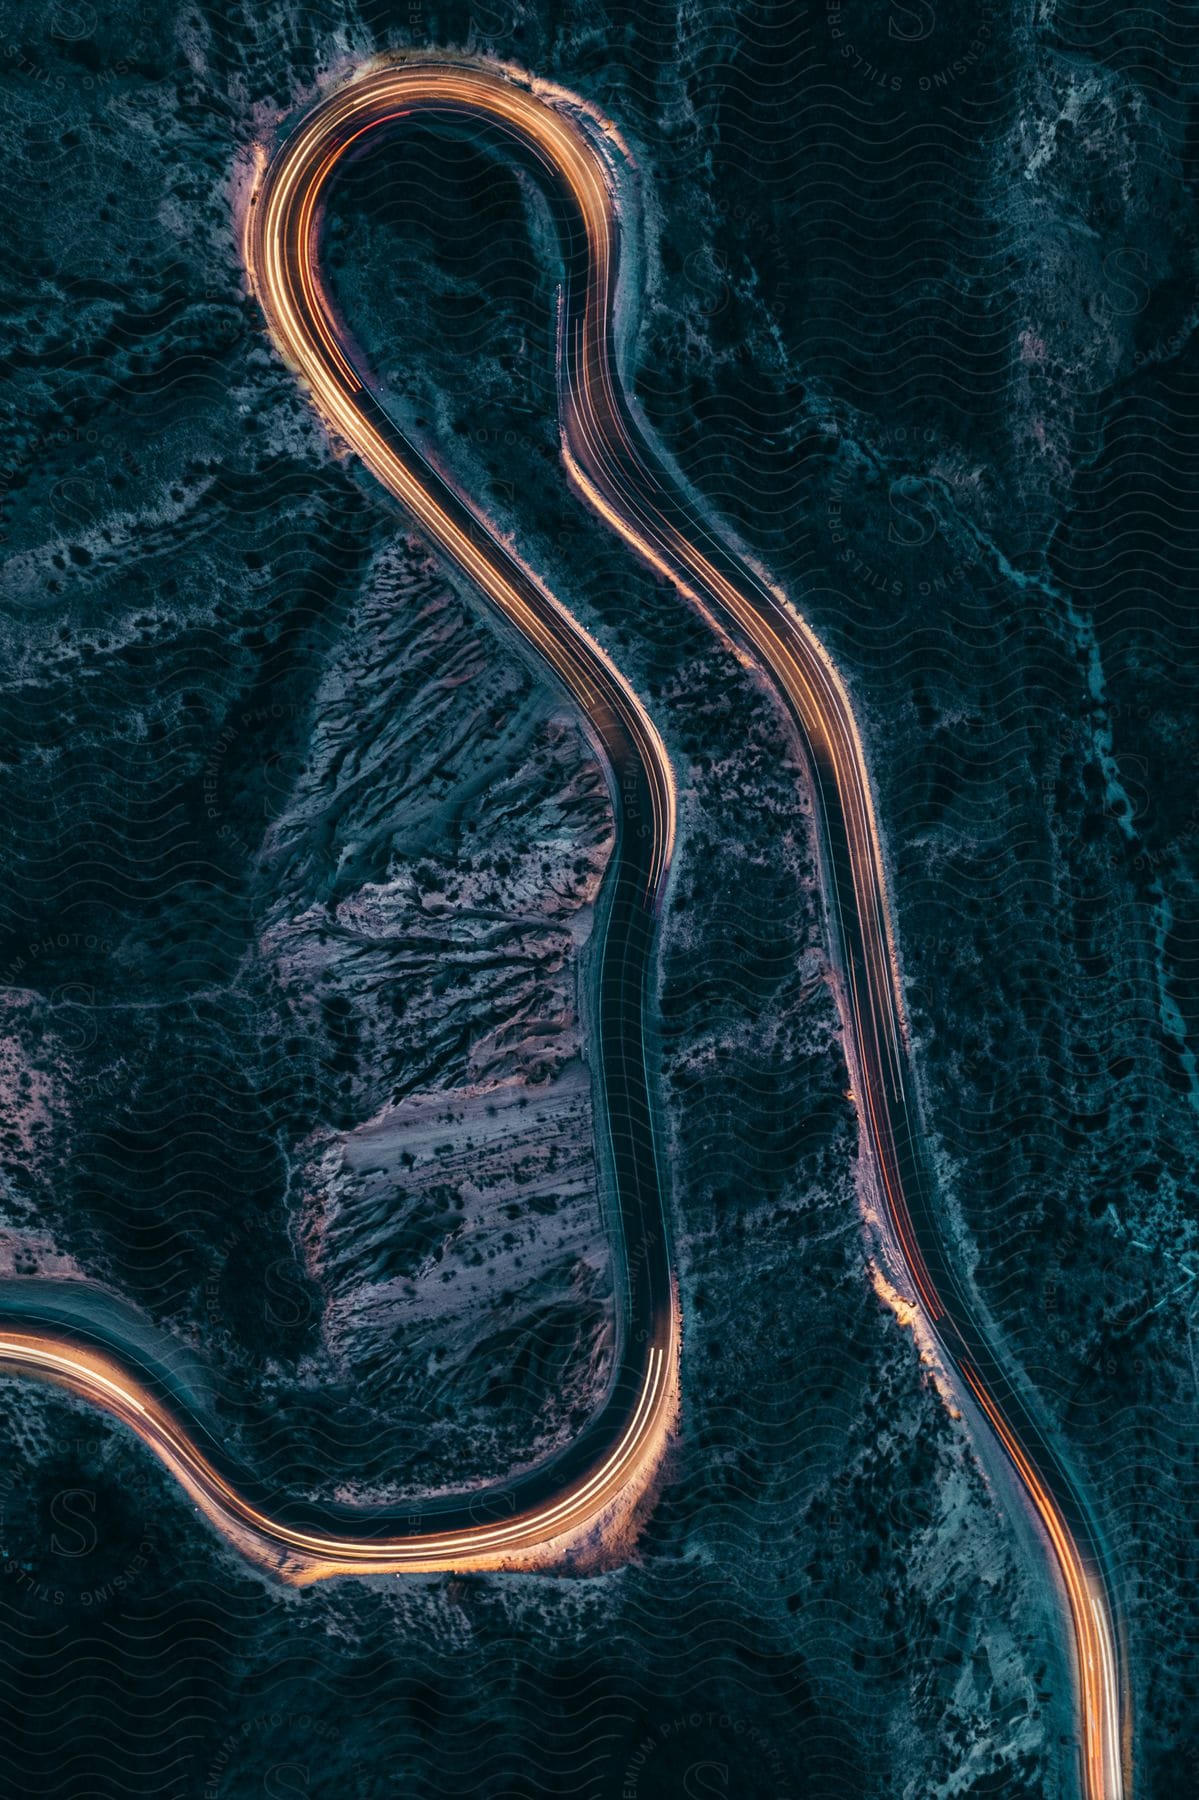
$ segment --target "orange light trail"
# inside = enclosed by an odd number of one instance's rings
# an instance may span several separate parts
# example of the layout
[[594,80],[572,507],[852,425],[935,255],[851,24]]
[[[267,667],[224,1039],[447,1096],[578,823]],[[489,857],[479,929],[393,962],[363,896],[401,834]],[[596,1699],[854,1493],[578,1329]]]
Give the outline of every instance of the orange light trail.
[[[958,1370],[1011,1463],[1047,1539],[1066,1594],[1074,1644],[1081,1743],[1080,1778],[1086,1800],[1124,1800],[1119,1667],[1106,1590],[1087,1566],[1049,1483],[969,1358],[922,1252],[905,1188],[903,1144],[913,1138],[906,1066],[909,1040],[881,842],[865,754],[849,693],[813,629],[747,560],[716,539],[633,421],[611,344],[620,233],[610,156],[616,131],[569,96],[491,67],[413,58],[364,73],[318,104],[277,150],[246,220],[245,263],[279,349],[304,380],[321,416],[543,659],[570,692],[600,745],[622,732],[636,754],[650,800],[652,839],[644,872],[644,902],[656,911],[670,866],[676,830],[676,788],[664,743],[641,701],[607,654],[547,587],[504,546],[497,528],[460,495],[436,492],[431,472],[387,421],[353,365],[319,278],[319,207],[343,158],[366,135],[408,116],[485,125],[517,141],[567,194],[583,225],[588,266],[581,310],[560,317],[559,368],[562,443],[567,472],[590,506],[689,601],[730,624],[753,649],[799,726],[813,763],[819,808],[844,838],[843,868],[826,844],[821,855],[834,952],[845,960],[844,1024],[857,1067],[855,1104],[897,1244],[926,1320],[948,1362]],[[121,1417],[167,1464],[214,1523],[253,1554],[292,1561],[309,1578],[337,1571],[502,1567],[593,1528],[631,1487],[648,1482],[660,1459],[677,1400],[678,1313],[672,1278],[660,1326],[646,1336],[637,1402],[605,1455],[560,1493],[502,1523],[444,1531],[436,1527],[386,1541],[295,1530],[251,1506],[196,1447],[172,1415],[112,1361],[82,1352],[50,1331],[7,1333],[0,1342],[0,1368],[51,1377]]]
[[1104,1597],[1095,1580],[1084,1569],[1060,1509],[967,1360],[958,1364],[971,1390],[1032,1497],[1037,1514],[1050,1539],[1067,1595],[1074,1628],[1078,1674],[1085,1694],[1084,1729],[1085,1792],[1099,1796],[1115,1791],[1109,1785],[1109,1770],[1121,1768],[1120,1714],[1115,1658]]
[[296,1529],[254,1507],[203,1454],[165,1406],[135,1384],[115,1360],[45,1333],[0,1333],[0,1372],[45,1377],[123,1421],[154,1451],[210,1520],[250,1555],[296,1580],[310,1580],[337,1573],[417,1573],[511,1567],[527,1557],[588,1530],[619,1502],[638,1475],[649,1446],[660,1455],[675,1408],[673,1350],[649,1349],[644,1384],[625,1432],[598,1466],[570,1490],[529,1514],[474,1527],[374,1539]]

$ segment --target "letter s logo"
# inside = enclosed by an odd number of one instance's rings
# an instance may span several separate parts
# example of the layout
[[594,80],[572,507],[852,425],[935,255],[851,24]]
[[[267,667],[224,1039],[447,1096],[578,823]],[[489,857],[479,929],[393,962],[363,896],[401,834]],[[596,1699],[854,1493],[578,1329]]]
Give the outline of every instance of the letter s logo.
[[908,43],[922,42],[931,36],[936,26],[936,11],[930,0],[916,0],[914,5],[893,4],[888,23],[888,35],[893,39]]
[[89,984],[71,982],[56,988],[48,997],[57,1014],[56,1020],[64,1047],[71,1052],[79,1053],[97,1043],[99,1034],[95,1019],[96,992]]
[[286,1329],[294,1328],[306,1322],[312,1315],[312,1303],[299,1271],[291,1261],[281,1257],[268,1265],[264,1275],[266,1295],[264,1310],[268,1323]]
[[77,42],[89,37],[96,31],[97,17],[95,9],[89,4],[76,5],[60,4],[53,8],[50,24],[50,36],[60,41]]
[[100,486],[95,480],[81,476],[68,476],[58,481],[51,491],[51,503],[56,516],[64,525],[79,527],[86,526],[98,518],[102,509]]
[[712,249],[698,249],[689,254],[684,265],[684,274],[691,285],[701,296],[698,311],[703,318],[713,318],[725,310],[730,303],[732,297],[727,277],[729,273],[726,261],[720,253]]
[[893,515],[888,528],[889,540],[906,548],[915,548],[929,543],[936,534],[939,516],[928,497],[929,485],[923,478],[906,475],[895,478],[890,485],[889,498]]
[[1105,255],[1103,263],[1104,274],[1107,278],[1107,305],[1112,315],[1122,318],[1133,317],[1144,310],[1152,290],[1145,276],[1148,258],[1143,250],[1129,246],[1123,246]]
[[469,22],[469,36],[484,44],[493,44],[510,38],[516,23],[514,11],[504,0],[499,4],[490,4],[479,7],[477,12],[472,10]]
[[90,1554],[97,1547],[98,1535],[94,1522],[96,1495],[91,1490],[67,1489],[56,1494],[51,1504],[50,1512],[56,1528],[51,1537],[51,1548],[56,1555],[79,1558]]
[[684,1777],[684,1791],[688,1800],[726,1800],[729,1790],[729,1770],[727,1765],[710,1762],[699,1762],[689,1766]]
[[272,1800],[294,1800],[294,1796],[308,1796],[310,1791],[308,1766],[292,1763],[273,1765],[266,1773],[264,1781],[264,1793]]

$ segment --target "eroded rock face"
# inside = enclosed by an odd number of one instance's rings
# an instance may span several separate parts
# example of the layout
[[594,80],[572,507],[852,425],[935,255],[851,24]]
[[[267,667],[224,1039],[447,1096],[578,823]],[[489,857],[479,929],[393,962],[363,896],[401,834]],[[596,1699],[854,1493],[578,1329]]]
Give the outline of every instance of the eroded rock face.
[[392,1462],[389,1488],[437,1487],[499,1476],[569,1438],[601,1398],[611,1352],[609,1253],[597,1193],[593,1104],[579,994],[596,893],[612,846],[612,812],[602,775],[580,731],[527,676],[510,651],[409,548],[381,556],[315,697],[310,759],[264,850],[274,898],[259,944],[296,1017],[323,1045],[335,1099],[330,1122],[314,1126],[297,1159],[291,1190],[291,1231],[319,1304],[319,1346],[305,1362],[305,1383],[347,1389],[364,1435],[397,1429],[414,1445],[411,1470]]

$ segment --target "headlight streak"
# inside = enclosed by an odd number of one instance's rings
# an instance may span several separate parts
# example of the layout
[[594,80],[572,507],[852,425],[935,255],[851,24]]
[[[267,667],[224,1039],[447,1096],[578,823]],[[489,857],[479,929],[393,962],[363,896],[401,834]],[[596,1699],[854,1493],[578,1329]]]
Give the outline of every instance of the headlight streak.
[[[278,149],[247,216],[246,263],[278,347],[304,380],[324,420],[547,662],[576,700],[611,770],[623,748],[636,758],[652,816],[651,841],[638,868],[643,915],[657,913],[670,865],[675,833],[676,787],[664,745],[645,708],[599,644],[503,543],[497,528],[438,476],[392,425],[347,358],[318,274],[319,207],[344,154],[370,132],[415,116],[498,129],[533,155],[578,213],[586,245],[585,281],[560,309],[558,368],[563,456],[569,477],[594,510],[685,597],[751,645],[799,726],[810,757],[822,835],[821,858],[835,956],[840,956],[846,1031],[858,1070],[853,1097],[898,1248],[945,1366],[956,1370],[1004,1450],[1049,1545],[1066,1593],[1072,1627],[1081,1731],[1080,1778],[1086,1800],[1122,1800],[1125,1787],[1120,1670],[1097,1532],[1031,1411],[1001,1372],[932,1236],[907,1058],[910,1044],[872,787],[851,701],[840,675],[811,627],[748,559],[717,538],[641,434],[621,385],[611,338],[620,222],[610,172],[579,118],[617,145],[615,130],[561,91],[478,65],[418,59],[372,69],[320,102]],[[389,1539],[298,1530],[250,1505],[163,1406],[114,1361],[80,1350],[48,1328],[4,1334],[0,1368],[51,1377],[118,1415],[171,1467],[207,1514],[236,1541],[303,1559],[306,1579],[334,1572],[499,1567],[594,1527],[628,1487],[652,1479],[676,1406],[679,1319],[664,1223],[641,1198],[629,1212],[646,1230],[630,1247],[652,1269],[637,1304],[648,1323],[626,1333],[628,1359],[641,1367],[611,1442],[563,1486],[502,1523],[425,1529]],[[926,1246],[958,1311],[947,1307],[920,1240],[912,1209],[918,1201]],[[652,1159],[652,1117],[642,1129],[643,1155]]]
[[604,1514],[627,1487],[649,1443],[659,1451],[671,1413],[672,1372],[669,1353],[655,1347],[648,1351],[645,1380],[634,1413],[619,1441],[583,1482],[531,1514],[474,1528],[419,1534],[400,1540],[355,1538],[297,1529],[253,1506],[196,1446],[172,1413],[148,1392],[139,1392],[119,1364],[104,1355],[49,1336],[7,1332],[0,1335],[0,1372],[45,1377],[126,1422],[167,1465],[213,1522],[245,1543],[246,1536],[261,1546],[264,1560],[275,1564],[278,1549],[312,1560],[303,1574],[309,1579],[332,1573],[425,1573],[443,1570],[505,1567],[522,1552],[537,1551],[584,1529]]

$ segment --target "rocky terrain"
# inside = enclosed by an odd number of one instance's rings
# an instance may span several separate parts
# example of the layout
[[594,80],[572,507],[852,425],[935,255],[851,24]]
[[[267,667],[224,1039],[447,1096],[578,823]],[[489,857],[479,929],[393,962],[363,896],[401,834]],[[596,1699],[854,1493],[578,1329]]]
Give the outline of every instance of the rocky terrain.
[[[858,702],[887,842],[918,1065],[960,1263],[1075,1458],[1112,1548],[1135,1682],[1138,1794],[1171,1800],[1193,1764],[1196,1065],[1194,628],[1188,590],[1195,237],[1192,34],[1173,13],[867,6],[220,6],[5,11],[5,406],[0,970],[4,1268],[105,1283],[206,1362],[221,1425],[280,1490],[390,1496],[493,1475],[564,1440],[601,1392],[612,1342],[609,1246],[593,1155],[586,988],[594,905],[613,830],[602,773],[564,703],[325,436],[246,296],[236,234],[253,145],[333,72],[378,49],[444,43],[516,60],[582,91],[621,123],[643,216],[639,401],[705,502],[751,546],[826,637]],[[583,511],[561,477],[553,410],[553,257],[532,188],[473,145],[414,133],[353,167],[327,221],[331,286],[390,403],[514,537],[627,671],[660,722],[679,772],[683,828],[661,945],[659,1070],[686,1322],[682,1422],[660,1500],[629,1567],[583,1582],[526,1577],[338,1584],[293,1595],[245,1571],[131,1441],[60,1397],[6,1384],[0,1529],[5,1780],[18,1792],[543,1795],[1068,1796],[1074,1780],[1061,1624],[1038,1547],[998,1501],[873,1264],[814,874],[805,769],[769,695],[723,642]]]

